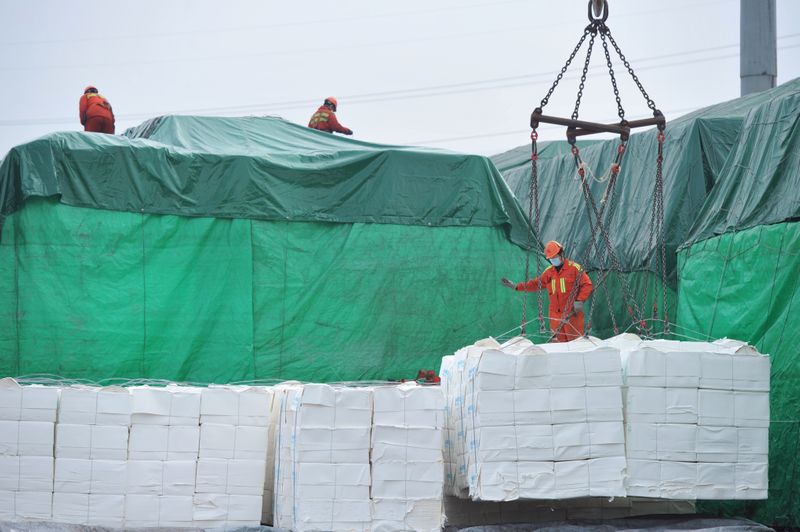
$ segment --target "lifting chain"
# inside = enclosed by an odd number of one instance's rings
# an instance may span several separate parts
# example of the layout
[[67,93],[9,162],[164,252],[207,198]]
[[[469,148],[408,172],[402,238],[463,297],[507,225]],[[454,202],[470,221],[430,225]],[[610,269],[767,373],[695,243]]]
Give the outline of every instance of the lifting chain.
[[662,316],[664,328],[663,331],[666,335],[670,333],[669,322],[667,283],[666,240],[664,228],[665,214],[664,210],[663,175],[663,148],[665,139],[664,126],[659,126],[657,136],[658,148],[655,190],[656,188],[656,196],[655,201],[657,205],[658,236],[659,244],[662,291]]
[[597,33],[595,28],[593,28],[588,46],[579,86],[576,98],[575,106],[571,116],[573,120],[577,120],[579,115],[579,108],[580,106],[586,79],[589,67],[594,44],[595,37]]
[[[646,279],[645,286],[644,307],[640,307],[632,293],[628,279],[624,274],[608,230],[616,212],[617,202],[616,186],[631,127],[658,124],[658,153],[648,249],[655,249],[656,271],[661,274],[662,290],[662,315],[665,333],[669,330],[667,291],[667,268],[664,223],[663,163],[664,123],[663,116],[644,88],[627,59],[613,37],[606,23],[608,16],[608,4],[606,0],[588,0],[589,23],[554,81],[531,118],[532,161],[528,216],[529,223],[528,250],[525,265],[525,279],[529,278],[533,233],[540,248],[540,211],[539,206],[537,129],[540,121],[568,125],[567,136],[581,183],[582,193],[588,210],[590,238],[584,254],[584,264],[590,264],[593,255],[598,269],[602,272],[598,287],[603,286],[615,333],[621,332],[613,310],[609,289],[604,284],[611,272],[617,276],[628,313],[640,333],[649,336],[650,332],[643,310],[646,306]],[[596,38],[599,33],[620,121],[618,126],[596,124],[578,121],[580,107]],[[620,134],[621,142],[610,172],[604,194],[598,206],[587,179],[586,170],[576,143],[576,136],[600,131],[612,131]],[[575,103],[571,118],[573,122],[555,117],[546,117],[541,113],[588,38],[588,44]],[[654,119],[633,121],[629,124],[626,120],[609,47],[609,43],[623,64],[653,113]],[[539,292],[539,317],[541,331],[545,330],[541,292]],[[568,299],[571,305],[577,295],[579,284],[575,283]],[[588,317],[587,334],[591,327],[594,308],[592,303]],[[522,329],[524,333],[526,307],[523,299],[523,312]],[[537,270],[541,258],[537,255]]]
[[[533,249],[533,239],[535,234],[536,244],[540,250],[542,246],[540,236],[540,216],[538,182],[538,148],[537,144],[538,136],[537,130],[533,130],[531,134],[531,174],[528,198],[528,218],[529,222],[527,238],[527,250],[525,264],[525,280],[530,279],[530,256]],[[541,291],[537,291],[538,317],[541,334],[546,331],[543,308],[543,304]],[[525,336],[527,321],[527,296],[523,295],[522,308],[521,335]],[[537,252],[536,259],[536,271],[541,271],[541,256]]]
[[618,115],[621,121],[625,122],[625,112],[621,100],[613,67],[613,65],[608,48],[607,35],[606,33],[601,33],[601,38],[609,74],[618,110]]
[[629,62],[619,47],[611,34],[610,30],[606,32],[608,39],[611,43],[620,59],[625,66],[629,74],[637,86],[640,92],[646,101],[648,106],[654,113],[658,112],[656,105],[644,88]]
[[[611,241],[607,226],[604,222],[602,212],[605,208],[605,204],[599,209],[589,186],[585,171],[583,167],[579,148],[573,143],[572,152],[578,173],[581,179],[581,185],[585,201],[589,209],[590,240],[585,255],[587,262],[590,257],[599,233],[603,244],[600,253],[600,258],[605,264],[604,255],[606,254],[611,263],[611,270],[617,273],[621,286],[625,303],[628,307],[628,312],[639,330],[649,336],[642,311],[635,299],[631,295],[631,291],[627,279],[621,274],[622,268]],[[618,150],[616,161],[621,162],[625,149],[624,142]],[[616,178],[613,183],[609,181],[609,187],[616,184]],[[619,166],[616,172],[612,174],[615,179]],[[609,308],[612,315],[614,310]]]
[[553,93],[574,59],[584,42],[586,38],[591,32],[590,26],[587,27],[573,50],[545,96],[541,101],[539,107],[543,109],[549,101],[549,99]]

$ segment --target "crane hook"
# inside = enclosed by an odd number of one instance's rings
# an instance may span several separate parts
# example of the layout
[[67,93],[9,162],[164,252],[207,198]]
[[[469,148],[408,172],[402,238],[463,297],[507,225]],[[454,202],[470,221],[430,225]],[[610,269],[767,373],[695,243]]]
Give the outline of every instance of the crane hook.
[[607,0],[589,0],[588,13],[588,17],[591,22],[600,21],[605,22],[608,17],[608,4]]

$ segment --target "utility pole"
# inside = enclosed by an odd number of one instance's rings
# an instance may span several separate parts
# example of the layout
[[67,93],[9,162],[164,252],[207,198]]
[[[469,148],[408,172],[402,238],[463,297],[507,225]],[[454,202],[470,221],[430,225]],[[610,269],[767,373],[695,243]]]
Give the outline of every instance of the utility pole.
[[740,64],[741,96],[770,89],[776,86],[777,69],[776,14],[776,0],[740,0]]

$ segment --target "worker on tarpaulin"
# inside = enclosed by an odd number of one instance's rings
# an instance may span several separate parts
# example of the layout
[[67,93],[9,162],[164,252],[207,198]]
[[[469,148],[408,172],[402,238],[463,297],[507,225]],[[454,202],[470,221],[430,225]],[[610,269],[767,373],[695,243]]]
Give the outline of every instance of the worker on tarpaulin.
[[354,131],[343,126],[339,123],[335,114],[338,103],[335,97],[327,97],[324,102],[312,116],[307,127],[330,133],[338,132],[347,135],[352,135]]
[[544,248],[545,257],[551,264],[540,276],[521,283],[515,284],[504,277],[501,281],[503,285],[518,291],[534,292],[540,290],[547,290],[549,295],[549,312],[550,326],[553,336],[552,340],[556,342],[565,342],[584,336],[584,318],[583,305],[594,289],[591,280],[579,264],[568,259],[564,255],[564,247],[556,241],[548,241]]
[[112,108],[107,99],[100,95],[97,88],[93,86],[89,86],[85,88],[84,93],[79,102],[79,111],[80,121],[86,132],[97,132],[110,134],[114,134],[115,130],[115,119]]

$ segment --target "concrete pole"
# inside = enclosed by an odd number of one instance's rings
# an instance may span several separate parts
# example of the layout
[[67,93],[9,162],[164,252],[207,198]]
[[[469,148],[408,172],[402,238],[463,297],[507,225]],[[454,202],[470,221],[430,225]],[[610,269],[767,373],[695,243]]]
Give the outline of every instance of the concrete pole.
[[740,64],[741,96],[766,90],[776,86],[777,69],[776,6],[775,0],[740,0]]

